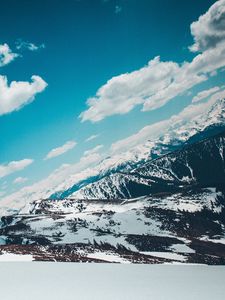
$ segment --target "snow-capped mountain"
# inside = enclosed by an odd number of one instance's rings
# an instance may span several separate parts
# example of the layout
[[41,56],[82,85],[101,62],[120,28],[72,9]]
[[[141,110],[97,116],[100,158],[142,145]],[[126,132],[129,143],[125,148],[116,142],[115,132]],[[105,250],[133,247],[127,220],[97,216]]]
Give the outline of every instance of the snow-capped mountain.
[[222,133],[197,143],[186,146],[184,148],[165,155],[157,159],[143,163],[141,167],[135,168],[129,172],[118,172],[105,177],[80,189],[80,190],[72,194],[71,197],[79,199],[85,198],[88,199],[118,199],[138,197],[150,194],[168,192],[173,192],[182,189],[186,186],[197,185],[208,187],[213,186],[220,186],[225,184],[225,131]]
[[[147,126],[134,136],[135,145],[132,144],[128,137],[128,148],[120,151],[111,151],[108,156],[97,163],[90,166],[80,171],[74,171],[72,167],[69,171],[63,172],[68,166],[63,166],[46,178],[30,186],[25,187],[13,194],[9,195],[1,200],[1,214],[5,214],[7,210],[12,213],[29,206],[29,203],[35,200],[48,198],[55,199],[66,198],[73,195],[84,197],[84,187],[97,182],[107,176],[111,176],[115,173],[122,172],[127,173],[134,169],[139,167],[146,162],[171,152],[179,149],[186,144],[196,142],[208,136],[221,132],[225,127],[225,99],[217,100],[212,99],[202,105],[198,109],[192,105],[184,109],[180,114],[153,126],[151,125]],[[196,113],[194,117],[190,118],[189,110],[193,111],[196,108]],[[140,135],[144,134],[139,141]]]
[[[128,178],[126,174],[131,172],[135,168],[137,168],[146,162],[152,160],[179,149],[185,145],[190,144],[221,132],[225,129],[225,99],[212,104],[205,113],[199,115],[189,122],[185,119],[176,118],[164,132],[159,134],[159,135],[154,141],[150,139],[144,143],[124,153],[110,157],[104,160],[95,168],[93,170],[96,175],[83,180],[65,189],[59,191],[50,196],[53,199],[62,199],[69,196],[81,198],[95,198],[99,196],[101,198],[116,197],[130,197],[129,192],[130,191],[117,193],[114,189],[111,193],[107,192],[111,187],[118,186],[118,181],[121,188],[126,189],[124,185],[127,180],[129,181],[136,182],[136,178],[132,175],[134,179]],[[98,186],[99,181],[106,182],[105,177],[109,175],[110,180],[108,181],[109,187],[105,184]],[[103,192],[90,193],[89,194],[90,188],[99,189]],[[126,173],[122,175],[121,173]]]

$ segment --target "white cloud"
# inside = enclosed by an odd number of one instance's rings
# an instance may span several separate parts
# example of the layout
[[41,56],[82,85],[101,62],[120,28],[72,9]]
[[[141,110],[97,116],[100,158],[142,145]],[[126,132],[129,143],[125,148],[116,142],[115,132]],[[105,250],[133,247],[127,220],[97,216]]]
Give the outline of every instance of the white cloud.
[[188,90],[194,86],[208,79],[207,78],[206,76],[200,72],[199,71],[200,74],[196,73],[192,73],[188,71],[189,67],[189,63],[186,63],[177,69],[177,70],[170,78],[171,82],[169,85],[162,89],[158,91],[147,99],[146,100],[143,105],[143,111],[147,111],[156,109],[163,106],[164,105],[170,100],[179,95],[180,95]]
[[179,65],[173,62],[161,62],[159,57],[156,57],[148,63],[148,65],[139,70],[114,77],[110,80],[98,90],[96,96],[88,99],[87,104],[90,107],[79,116],[84,121],[89,120],[93,122],[96,122],[101,120],[108,116],[116,114],[125,114],[132,110],[135,106],[144,102],[146,98],[169,85],[171,81],[171,75],[177,72]]
[[24,160],[16,161],[12,161],[7,164],[3,165],[0,165],[0,178],[2,178],[8,175],[18,171],[22,170],[34,162],[33,161],[32,159],[22,159]]
[[18,39],[20,40],[17,40],[16,44],[16,48],[19,50],[24,50],[26,49],[31,51],[35,51],[45,48],[45,44],[36,45],[33,43],[25,41]]
[[220,90],[220,87],[216,86],[215,87],[205,90],[204,90],[200,92],[194,97],[193,96],[192,103],[198,102],[208,97],[216,92]]
[[15,58],[19,56],[17,53],[13,53],[12,51],[6,43],[4,44],[0,44],[0,67],[4,66],[8,64],[14,60]]
[[99,138],[99,134],[95,135],[92,135],[85,140],[85,142],[88,142],[93,140],[97,138],[98,136]]
[[191,29],[195,42],[195,46],[204,40],[204,33],[207,40],[209,36],[208,31],[202,30],[199,36],[196,28],[201,27],[201,28],[213,26],[218,29],[218,36],[215,31],[211,30],[210,35],[211,39],[215,34],[217,39],[215,44],[211,43],[209,47],[204,47],[204,51],[196,56],[191,62],[185,62],[182,64],[170,61],[162,62],[158,56],[150,61],[147,66],[133,72],[120,75],[112,78],[98,90],[95,96],[87,100],[88,109],[80,114],[82,122],[88,120],[92,122],[97,122],[109,116],[117,114],[125,114],[129,112],[137,105],[143,105],[142,111],[154,110],[162,106],[175,97],[181,95],[189,90],[194,86],[206,80],[211,76],[215,75],[217,70],[225,66],[225,31],[224,6],[225,0],[218,2],[212,6],[207,13],[200,17],[198,21],[191,24]]
[[225,43],[222,43],[214,49],[210,49],[198,55],[194,58],[192,62],[183,64],[174,75],[171,81],[171,84],[165,88],[161,90],[151,97],[144,103],[143,107],[143,111],[152,110],[160,107],[166,104],[170,100],[179,95],[183,93],[194,86],[202,82],[207,80],[210,76],[214,75],[213,73],[217,70],[221,68],[225,65]]
[[204,51],[210,48],[215,48],[217,44],[218,44],[225,40],[225,0],[221,0],[215,2],[204,15],[200,16],[199,19],[191,24],[191,32],[194,38],[195,43],[189,49],[194,52],[197,51]]
[[[34,75],[31,78],[32,82],[17,81],[13,81],[8,85],[7,77],[0,75],[0,115],[6,114],[19,109],[26,105],[34,100],[36,94],[42,92],[46,88],[47,84],[41,77]],[[1,45],[0,46],[0,67],[4,66],[8,64],[13,61],[17,57],[22,55],[12,52],[12,51],[6,43]],[[33,44],[29,44],[30,50],[36,50],[37,46]]]
[[29,179],[25,177],[17,177],[13,182],[13,183],[18,184],[20,184],[25,182]]
[[77,143],[74,141],[69,141],[67,142],[63,145],[59,147],[53,149],[46,155],[45,160],[53,158],[61,155],[67,152],[75,147]]
[[47,84],[41,77],[35,75],[31,76],[32,82],[17,81],[12,81],[8,86],[7,78],[4,76],[0,76],[0,115],[6,114],[11,112],[17,110],[21,109],[23,106],[33,101],[35,97],[36,94],[41,92],[46,88]]
[[103,148],[103,145],[97,145],[97,146],[89,150],[87,150],[84,152],[84,156],[88,156],[98,152],[99,150]]

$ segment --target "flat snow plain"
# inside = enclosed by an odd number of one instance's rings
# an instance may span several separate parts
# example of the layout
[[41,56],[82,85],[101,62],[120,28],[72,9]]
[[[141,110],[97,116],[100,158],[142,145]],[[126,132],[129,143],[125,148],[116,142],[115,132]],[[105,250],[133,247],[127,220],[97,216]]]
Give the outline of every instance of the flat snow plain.
[[0,298],[6,300],[38,300],[102,300],[176,300],[185,299],[200,300],[202,299],[207,300],[211,299],[220,300],[225,299],[225,286],[224,282],[225,274],[225,267],[221,266],[185,265],[143,265],[121,264],[108,264],[50,263],[27,262],[4,262],[0,264]]

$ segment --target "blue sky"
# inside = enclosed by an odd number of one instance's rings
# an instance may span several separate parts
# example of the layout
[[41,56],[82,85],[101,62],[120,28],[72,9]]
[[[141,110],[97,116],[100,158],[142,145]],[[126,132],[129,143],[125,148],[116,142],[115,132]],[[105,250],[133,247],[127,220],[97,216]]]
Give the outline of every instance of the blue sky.
[[[213,66],[209,71],[202,71],[193,79],[197,82],[186,83],[184,90],[167,100],[155,92],[165,89],[174,78],[172,74],[177,74],[185,61],[191,63],[197,55],[210,55],[212,45],[206,45],[204,33],[196,24],[199,33],[191,32],[190,25],[209,10],[216,1],[140,0],[92,0],[44,1],[12,0],[10,6],[6,2],[1,4],[0,21],[0,45],[7,45],[8,49],[0,47],[0,73],[8,82],[8,86],[12,81],[29,83],[33,75],[39,76],[34,81],[36,86],[16,87],[26,89],[20,93],[22,104],[14,104],[10,91],[4,93],[0,84],[0,187],[4,190],[4,194],[13,192],[28,184],[31,184],[45,177],[63,164],[77,163],[87,150],[102,144],[97,150],[107,154],[112,144],[135,133],[145,126],[166,119],[179,112],[191,103],[194,96],[199,92],[224,85],[224,72],[215,72],[223,68],[223,64]],[[155,68],[155,73],[146,78],[152,79],[147,84],[154,90],[149,91],[144,80],[138,85],[150,68]],[[13,101],[10,111],[4,101]],[[206,16],[205,23],[210,26],[213,21]],[[192,71],[181,71],[186,74],[194,72],[195,66],[191,66]],[[97,135],[97,138],[86,141],[89,137]],[[87,105],[87,99],[92,97],[91,104]],[[17,165],[9,163],[23,161]],[[196,49],[188,48],[194,44]],[[160,55],[159,61],[153,59]],[[153,62],[147,67],[149,60]],[[1,109],[1,101],[5,106]],[[224,0],[220,5],[224,7]],[[159,77],[153,78],[155,74]]]

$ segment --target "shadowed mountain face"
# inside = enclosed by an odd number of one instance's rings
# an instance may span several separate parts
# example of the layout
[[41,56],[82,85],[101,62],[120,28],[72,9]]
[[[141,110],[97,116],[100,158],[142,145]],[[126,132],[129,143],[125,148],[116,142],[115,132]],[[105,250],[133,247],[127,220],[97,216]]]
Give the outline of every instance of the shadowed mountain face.
[[117,172],[101,179],[82,188],[77,192],[73,193],[71,197],[77,198],[96,199],[118,199],[132,198],[156,193],[169,192],[176,192],[183,189],[187,186],[194,185],[205,187],[217,187],[225,184],[225,132],[204,140],[200,142],[186,146],[180,150],[172,152],[157,159],[143,163],[140,167],[132,169],[130,172]]

